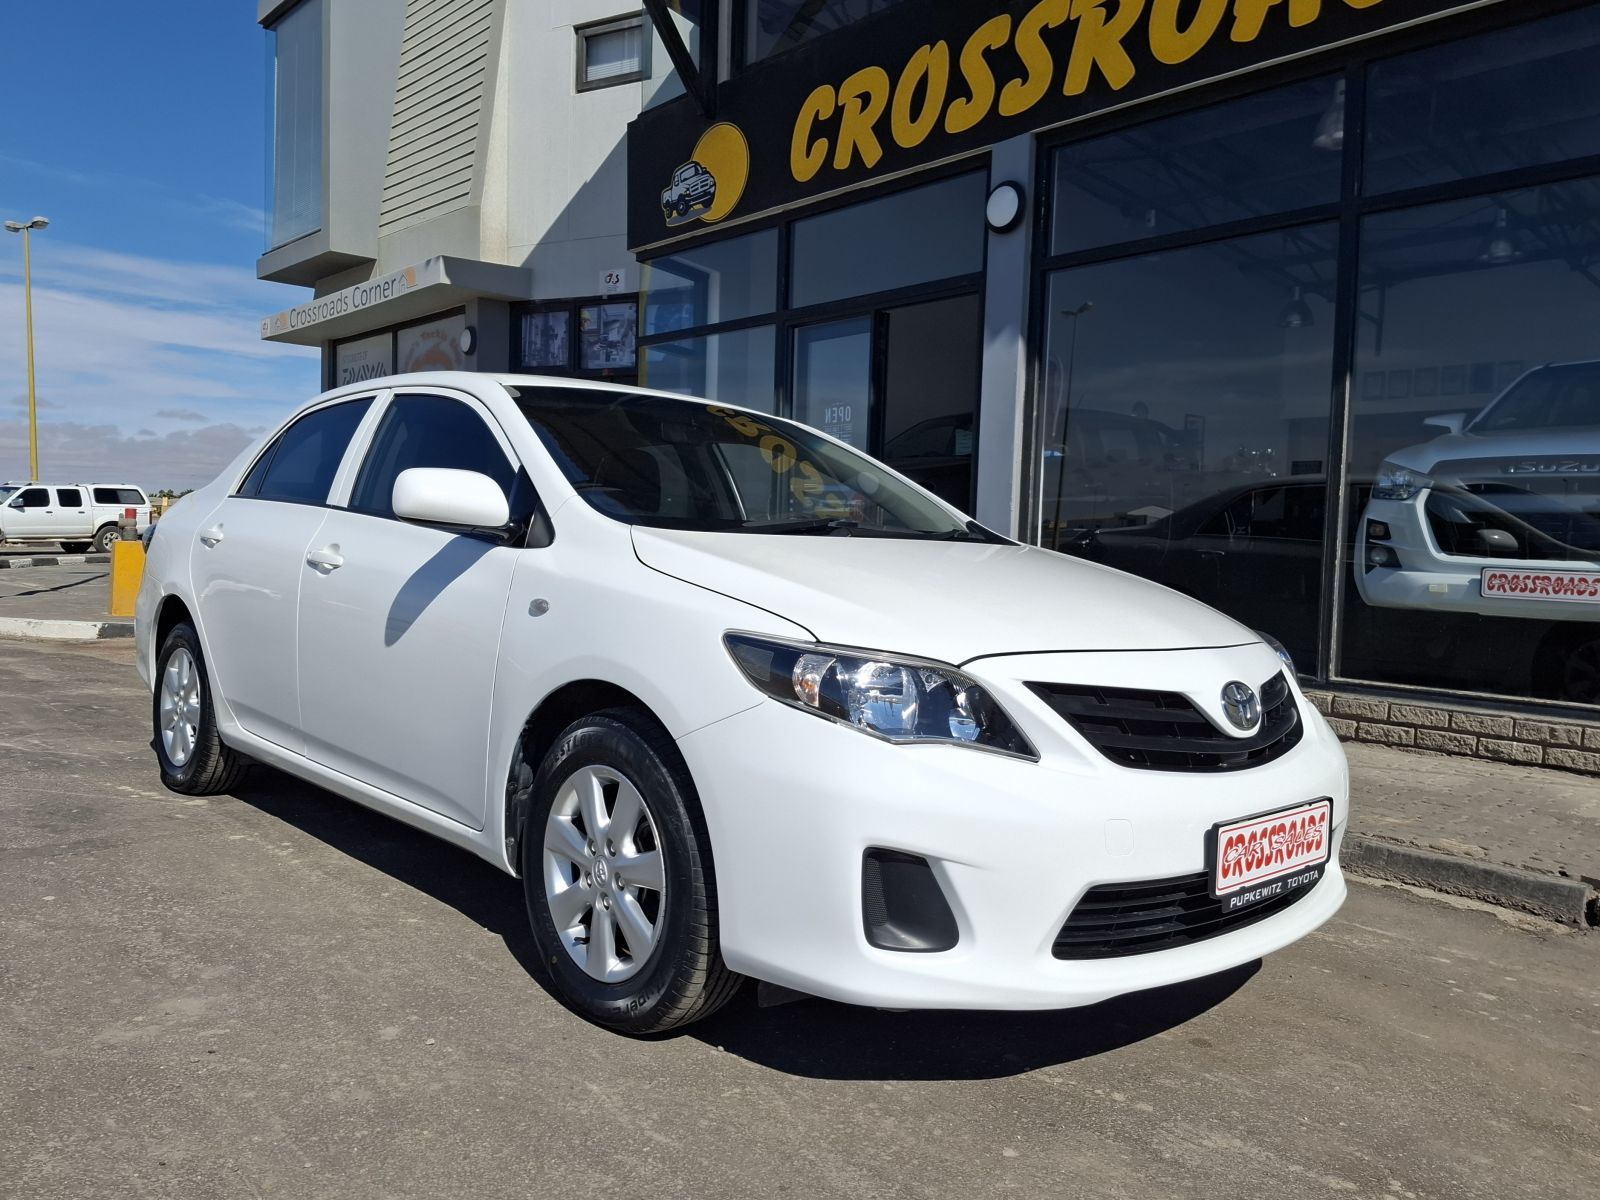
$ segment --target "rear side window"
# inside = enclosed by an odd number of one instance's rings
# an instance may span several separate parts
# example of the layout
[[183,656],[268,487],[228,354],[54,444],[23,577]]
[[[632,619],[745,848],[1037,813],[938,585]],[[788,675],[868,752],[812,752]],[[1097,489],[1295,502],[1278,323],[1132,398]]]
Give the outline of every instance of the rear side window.
[[148,500],[140,490],[132,488],[95,487],[92,491],[93,502],[98,505],[133,506],[144,506]]
[[58,505],[64,508],[82,508],[84,503],[82,490],[75,488],[57,488],[56,492]]
[[318,409],[301,418],[283,432],[252,469],[239,491],[240,495],[253,495],[266,500],[321,504],[326,502],[337,470],[356,428],[371,402],[370,397]]
[[402,471],[413,468],[448,468],[475,471],[494,479],[510,499],[517,470],[482,417],[472,408],[458,400],[438,395],[401,395],[394,398],[382,420],[352,492],[350,506],[354,511],[391,517],[393,483]]

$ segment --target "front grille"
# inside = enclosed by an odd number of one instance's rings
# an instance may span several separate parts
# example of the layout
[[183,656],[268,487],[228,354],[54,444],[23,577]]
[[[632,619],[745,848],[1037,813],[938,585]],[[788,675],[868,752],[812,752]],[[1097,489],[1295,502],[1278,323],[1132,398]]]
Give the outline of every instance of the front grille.
[[1249,769],[1277,759],[1297,745],[1304,731],[1286,678],[1280,673],[1258,688],[1263,711],[1260,729],[1248,738],[1234,738],[1222,733],[1187,697],[1177,693],[1050,683],[1032,683],[1028,686],[1090,742],[1104,756],[1120,764],[1139,769],[1177,771],[1228,771]]
[[1053,942],[1052,953],[1058,959],[1093,959],[1149,953],[1209,939],[1261,921],[1295,904],[1314,888],[1302,887],[1277,898],[1225,915],[1221,901],[1210,896],[1209,873],[1203,873],[1135,883],[1106,885],[1090,889],[1075,908]]

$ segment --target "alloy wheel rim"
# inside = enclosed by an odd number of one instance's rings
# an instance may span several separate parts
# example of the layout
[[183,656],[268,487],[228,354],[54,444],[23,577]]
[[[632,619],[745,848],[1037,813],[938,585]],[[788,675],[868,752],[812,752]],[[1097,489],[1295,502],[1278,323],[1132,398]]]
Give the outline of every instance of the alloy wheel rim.
[[182,768],[194,753],[202,707],[199,673],[195,661],[187,649],[180,647],[168,659],[162,677],[159,704],[160,734],[166,756],[173,765]]
[[664,865],[653,815],[639,790],[618,772],[603,766],[586,766],[573,773],[561,784],[547,819],[544,838],[543,869],[546,903],[561,942],[573,962],[595,980],[614,984],[629,979],[645,965],[658,939],[665,910]]

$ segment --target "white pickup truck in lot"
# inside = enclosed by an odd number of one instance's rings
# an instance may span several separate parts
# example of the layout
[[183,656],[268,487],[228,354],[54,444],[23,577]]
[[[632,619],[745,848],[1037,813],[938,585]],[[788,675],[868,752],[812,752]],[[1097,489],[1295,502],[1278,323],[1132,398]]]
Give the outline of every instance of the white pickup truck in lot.
[[30,482],[0,484],[0,542],[33,543],[55,543],[71,554],[90,548],[105,552],[120,536],[120,521],[131,511],[136,529],[141,530],[151,522],[150,503],[143,489],[131,484],[49,484]]

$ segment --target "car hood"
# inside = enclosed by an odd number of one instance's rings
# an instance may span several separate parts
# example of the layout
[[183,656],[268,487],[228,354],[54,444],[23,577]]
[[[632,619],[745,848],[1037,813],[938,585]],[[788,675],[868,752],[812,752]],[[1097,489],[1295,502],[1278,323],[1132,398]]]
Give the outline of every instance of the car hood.
[[957,664],[989,655],[1041,652],[1195,648],[1237,645],[1255,640],[1249,629],[1192,599],[1137,577],[1035,547],[966,542],[934,542],[885,538],[684,532],[635,526],[632,534],[637,555],[647,567],[770,611],[806,628],[820,641],[917,655]]
[[1466,433],[1444,436],[1393,452],[1386,457],[1402,466],[1424,473],[1431,471],[1440,463],[1467,460],[1549,460],[1553,462],[1578,458],[1600,459],[1600,431],[1589,429],[1566,429],[1562,430],[1537,430],[1480,435]]

